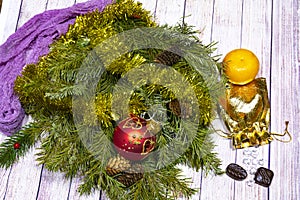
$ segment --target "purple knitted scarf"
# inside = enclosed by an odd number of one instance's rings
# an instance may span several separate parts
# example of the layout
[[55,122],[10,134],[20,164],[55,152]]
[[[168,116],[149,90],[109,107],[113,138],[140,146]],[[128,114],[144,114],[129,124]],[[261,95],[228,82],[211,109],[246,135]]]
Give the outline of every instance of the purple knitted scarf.
[[27,64],[36,63],[41,55],[46,55],[49,51],[49,45],[62,34],[66,33],[70,24],[74,23],[76,16],[98,9],[100,12],[104,9],[106,5],[112,3],[112,0],[92,0],[85,3],[80,3],[68,8],[64,9],[46,11],[40,14],[35,16],[31,19],[14,33],[8,39],[4,44],[0,46],[0,131],[9,136],[15,132],[20,130],[25,113],[18,98],[14,93],[13,88],[16,77],[21,74],[22,68]]

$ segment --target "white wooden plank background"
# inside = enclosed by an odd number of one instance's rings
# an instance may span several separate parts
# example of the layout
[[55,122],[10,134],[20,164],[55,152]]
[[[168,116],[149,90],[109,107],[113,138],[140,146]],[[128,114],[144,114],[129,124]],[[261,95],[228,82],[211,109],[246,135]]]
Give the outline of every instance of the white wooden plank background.
[[[227,1],[221,0],[140,0],[146,9],[150,10],[158,23],[173,25],[183,18],[185,22],[202,31],[199,37],[206,43],[218,41],[216,54],[224,55],[230,50],[241,47],[251,49],[258,57],[261,63],[260,76],[266,77],[269,91],[269,96],[271,103],[271,132],[282,132],[284,128],[284,121],[290,121],[289,129],[293,136],[293,142],[286,144],[277,142],[258,148],[259,157],[264,159],[264,166],[270,168],[275,174],[271,187],[267,188],[256,185],[248,187],[246,181],[236,182],[225,175],[205,177],[202,173],[183,167],[185,174],[193,179],[192,187],[202,188],[191,198],[205,200],[215,199],[230,200],[234,199],[251,200],[264,199],[279,200],[293,200],[300,199],[300,117],[300,82],[299,19],[300,13],[298,0],[231,0]],[[79,199],[85,200],[106,199],[105,194],[99,191],[89,196],[80,197],[76,190],[80,183],[79,179],[65,180],[62,174],[54,174],[37,165],[34,154],[37,150],[33,149],[24,158],[7,170],[0,169],[0,199],[6,200],[17,199],[29,200],[34,199],[44,200]],[[38,1],[32,0],[4,0],[0,17],[0,44],[4,43],[8,37],[33,16],[46,10],[69,7],[75,3],[85,2],[87,0],[42,0]],[[215,135],[214,140],[217,145],[215,149],[223,161],[222,168],[225,169],[228,164],[234,162],[243,165],[243,150],[231,150],[230,141]],[[224,128],[217,119],[213,124],[218,128]],[[0,143],[6,136],[0,135]]]

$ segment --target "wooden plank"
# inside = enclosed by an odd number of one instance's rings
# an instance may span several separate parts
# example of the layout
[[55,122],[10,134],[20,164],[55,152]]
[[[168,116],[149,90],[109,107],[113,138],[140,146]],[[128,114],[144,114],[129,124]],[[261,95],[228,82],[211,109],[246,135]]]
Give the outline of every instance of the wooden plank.
[[89,0],[75,0],[75,3],[80,3],[87,2]]
[[[2,168],[0,168],[0,199],[4,199],[5,193],[6,195],[7,186],[7,182],[9,178],[11,169],[11,168],[10,166],[7,170]],[[7,136],[3,135],[5,134],[0,133],[0,143],[2,143],[5,139]]]
[[48,0],[48,2],[46,8],[48,10],[63,8],[66,8],[72,6],[75,2],[75,0],[66,0],[62,1],[52,0]]
[[38,4],[35,0],[23,0],[22,3],[20,15],[17,26],[18,29],[20,27],[25,23],[31,18],[37,14],[39,14],[45,11],[47,2],[47,0],[39,0]]
[[[11,176],[12,176],[16,173],[18,173],[14,166],[12,166],[7,169],[0,168],[0,199],[5,198],[8,188],[8,184]],[[4,142],[8,137],[1,133],[0,134],[0,143]],[[24,125],[28,122],[32,121],[32,118],[28,117],[25,117],[23,121],[23,125]],[[24,157],[31,154],[30,153],[30,152],[28,152]],[[29,161],[24,161],[28,164]],[[23,160],[24,158],[20,159]],[[11,178],[14,179],[14,177]],[[21,165],[20,163],[19,165]]]
[[69,190],[70,186],[70,179],[65,179],[64,175],[61,173],[57,172],[53,173],[48,171],[44,169],[42,173],[42,176],[40,182],[39,189],[37,197],[37,200],[53,199],[57,200],[60,199],[65,200],[63,199],[68,199]]
[[5,199],[35,199],[37,194],[38,189],[38,185],[40,178],[41,170],[41,166],[37,166],[37,164],[35,161],[35,157],[36,149],[32,148],[34,149],[31,150],[22,158],[15,164],[13,165],[8,183]]
[[[268,158],[269,146],[265,145],[258,148],[253,147],[242,150],[237,150],[237,156],[236,163],[243,167],[243,168],[247,170],[248,175],[246,179],[245,180],[240,182],[236,182],[235,186],[234,195],[236,199],[245,199],[249,200],[264,199],[268,199],[268,192],[267,188],[262,187],[257,184],[254,184],[254,174],[258,168],[262,166],[266,168],[268,168]],[[257,157],[254,157],[250,155],[244,155],[244,152],[248,152],[247,151],[251,152],[255,151],[257,153],[252,153],[253,155],[257,155]],[[247,159],[250,163],[248,165],[244,163],[243,159]],[[263,164],[261,165],[258,164],[258,160],[262,160],[261,159],[263,160]]]
[[152,1],[146,0],[138,0],[139,3],[140,1],[143,5],[143,9],[144,8],[149,11],[150,11],[150,12],[154,17],[156,16],[156,12],[157,0],[150,0]]
[[[242,9],[242,1],[238,0],[233,0],[229,3],[226,1],[220,0],[216,0],[213,8],[212,31],[211,35],[212,41],[218,41],[217,48],[215,54],[225,54],[231,50],[235,48],[239,48],[241,43],[240,33],[241,29]],[[201,199],[220,199],[224,200],[229,199],[235,199],[234,196],[235,183],[232,179],[225,175],[217,176],[209,175],[208,177],[202,179],[201,188]],[[214,140],[216,145],[215,150],[218,153],[219,157],[222,161],[222,168],[224,171],[228,164],[235,162],[236,158],[236,151],[233,150],[231,146],[231,141],[220,136],[215,133]],[[220,120],[215,120],[213,125],[216,129],[220,129],[227,132],[223,124]]]
[[[253,50],[259,58],[262,64],[260,75],[265,77],[273,83],[268,86],[271,93],[271,130],[275,132],[282,132],[285,119],[290,121],[289,131],[294,134],[292,143],[285,144],[275,141],[270,146],[270,169],[274,171],[275,176],[270,189],[269,199],[297,199],[300,195],[300,174],[299,147],[300,143],[299,134],[299,116],[300,100],[299,87],[300,83],[299,70],[299,18],[297,14],[298,6],[297,0],[273,1],[274,15],[273,24],[270,23],[271,9],[271,0],[236,1],[226,2],[219,0],[214,1],[202,0],[198,1],[186,0],[186,15],[193,14],[184,21],[193,23],[200,29],[205,27],[202,37],[205,41],[219,41],[217,53],[225,54],[233,48],[244,47]],[[209,199],[268,199],[268,189],[260,186],[249,187],[243,182],[235,182],[224,174],[224,176],[204,178],[201,183],[201,192],[194,198]],[[33,157],[29,164],[19,163],[12,169],[10,177],[8,171],[0,169],[0,198],[3,199],[6,191],[6,184],[8,180],[7,199],[14,199],[18,197],[35,199],[33,191],[37,190],[36,185],[39,181],[36,174],[37,170],[32,174],[31,170],[35,167]],[[40,193],[49,191],[45,197],[50,199],[50,195],[54,195],[54,199],[73,199],[97,199],[101,195],[97,192],[93,197],[78,197],[76,191],[79,180],[73,180],[70,189],[68,181],[62,181],[62,174],[55,179],[56,174],[44,174],[41,184]],[[176,5],[176,1],[158,0],[158,7],[157,18],[159,22],[164,21],[172,26],[172,21],[176,23],[183,15],[183,9],[179,9]],[[223,169],[231,162],[242,163],[243,156],[241,151],[232,151],[229,147],[231,142],[216,135],[214,137],[217,146],[216,150],[223,161]],[[15,31],[13,16],[5,19],[1,13],[0,22],[0,37],[6,38]],[[156,2],[144,0],[146,8],[156,8]],[[260,154],[265,158],[268,153],[268,146],[264,146]],[[271,42],[269,32],[273,26],[272,52],[270,46]],[[21,0],[4,1],[3,10],[6,3],[20,2],[21,6]],[[36,3],[26,12],[35,12]],[[195,184],[199,186],[198,179],[202,175],[196,175]],[[63,196],[59,196],[61,184],[66,186],[62,186]],[[224,128],[221,123],[217,122],[216,127]],[[187,175],[194,175],[192,171],[187,171]],[[29,195],[24,197],[29,187]],[[23,184],[31,185],[25,189]],[[77,0],[76,2],[84,2],[87,0]],[[208,26],[212,28],[212,36],[210,32]],[[206,9],[211,7],[214,11],[210,11]],[[34,2],[31,0],[22,0],[28,2]],[[26,21],[20,19],[20,24]],[[62,0],[58,4],[65,4]],[[15,12],[8,12],[17,16]],[[56,8],[54,0],[53,8]],[[9,33],[9,27],[13,28]],[[21,17],[26,16],[23,12]],[[240,23],[243,18],[243,25]],[[25,183],[23,179],[28,179]],[[34,189],[30,189],[32,184]],[[174,9],[176,13],[172,13]]]
[[10,176],[11,168],[10,166],[10,168],[6,170],[4,169],[0,169],[0,199],[4,199],[6,194],[7,188],[7,183]]
[[299,40],[299,16],[297,12],[299,8],[299,2],[291,0],[284,1],[273,1],[273,26],[272,57],[271,96],[271,118],[271,130],[274,132],[283,132],[284,126],[284,121],[288,120],[290,122],[289,129],[290,133],[293,134],[293,142],[285,144],[277,141],[272,142],[270,156],[271,158],[270,169],[274,171],[274,178],[271,185],[269,197],[273,200],[279,200],[299,199],[300,181],[299,140],[299,134],[300,130],[299,125],[300,102],[299,95],[300,75],[299,58],[299,46],[297,45]]
[[[0,45],[6,41],[8,37],[16,31],[17,23],[21,6],[22,0],[8,0],[10,1],[5,0],[2,5],[2,7],[0,15]],[[9,20],[9,24],[8,22]]]
[[[186,0],[185,4],[184,17],[184,22],[188,24],[189,25],[194,26],[195,30],[199,31],[198,37],[202,40],[204,44],[209,44],[211,41],[212,16],[213,10],[213,1],[207,0]],[[192,178],[192,182],[191,187],[194,188],[199,189],[197,193],[190,198],[192,199],[198,199],[201,195],[201,185],[202,175],[201,171],[197,172],[194,170],[190,168],[182,166],[181,168],[185,177],[190,177]]]
[[[184,178],[188,178],[190,179],[192,183],[188,186],[190,187],[197,190],[197,192],[192,196],[188,199],[195,200],[199,200],[200,193],[201,181],[202,174],[201,170],[198,172],[197,172],[191,168],[187,166],[182,165],[178,165],[178,166],[182,171],[182,175]],[[182,195],[179,194],[178,198],[177,198],[178,200],[185,199]]]
[[229,3],[225,1],[220,0],[216,0],[214,6],[214,11],[212,33],[212,40],[218,42],[217,48],[217,54],[225,55],[227,53],[231,50],[240,47],[241,43],[241,32],[242,10],[242,1],[237,0],[233,0]]
[[105,193],[105,192],[102,191],[101,196],[101,198],[99,199],[104,200],[110,200]]
[[[234,194],[235,182],[230,178],[226,174],[217,176],[209,173],[206,177],[204,174],[201,183],[201,188],[200,199],[211,200],[217,199],[228,200],[234,199]],[[231,140],[223,138],[215,133],[213,136],[213,140],[216,146],[214,151],[218,153],[218,156],[222,161],[221,169],[225,171],[226,167],[231,163],[235,163],[236,151],[233,150],[231,146]],[[214,128],[217,130],[221,130],[225,131],[226,130],[219,119],[216,119],[213,123]]]
[[[11,171],[10,177],[7,183],[7,190],[5,195],[5,199],[35,199],[37,195],[40,177],[42,168],[36,164],[35,159],[35,153],[38,151],[34,148],[30,151],[14,165],[12,166]],[[44,11],[46,3],[46,0],[43,2],[40,1],[38,5],[32,1],[22,1],[22,4],[16,4],[19,2],[14,2],[16,7],[21,5],[21,9],[18,13],[18,18],[14,19],[16,23],[15,30],[26,22],[34,15]],[[26,123],[27,119],[23,122]],[[7,19],[6,24],[9,20]]]
[[252,1],[244,1],[243,10],[243,16],[242,39],[242,48],[246,48],[254,52],[258,58],[260,62],[260,69],[258,77],[262,76],[266,78],[269,85],[270,79],[271,52],[272,26],[271,28],[272,22],[272,17],[271,19],[272,11],[272,0],[254,0]]
[[184,21],[189,25],[195,26],[195,30],[199,30],[199,34],[197,35],[204,43],[205,44],[209,44],[211,41],[212,22],[213,18],[213,11],[214,1],[208,0],[186,0],[185,14]]
[[73,200],[99,200],[101,195],[101,193],[100,191],[96,191],[90,195],[87,196],[87,195],[80,196],[80,195],[77,190],[81,183],[81,180],[78,178],[74,179],[72,179],[72,183],[71,185],[69,194],[68,199]]
[[175,0],[171,1],[167,0],[157,0],[156,17],[156,21],[161,25],[167,24],[171,26],[178,24],[176,23],[181,23],[184,13],[184,9],[185,1],[183,0]]
[[295,13],[294,16],[293,23],[294,21],[294,43],[296,48],[297,56],[297,60],[299,66],[300,64],[300,49],[299,51],[300,43],[300,12],[300,4],[298,0],[294,0],[293,12]]
[[[248,49],[255,53],[258,58],[260,62],[260,69],[258,77],[265,77],[267,81],[268,86],[270,86],[270,78],[271,38],[271,24],[272,0],[254,0],[252,1],[243,1],[243,12],[241,36],[241,47]],[[243,167],[248,170],[248,176],[246,180],[241,183],[237,184],[235,188],[235,199],[268,199],[268,190],[256,184],[250,183],[251,186],[247,185],[248,181],[253,181],[254,177],[251,173],[255,172],[260,165],[257,164],[258,160],[263,159],[264,163],[263,164],[264,167],[268,167],[269,155],[269,146],[268,145],[257,148],[250,148],[243,150],[237,150],[237,158],[236,162]],[[248,156],[243,154],[248,151],[250,152],[255,151],[257,156],[255,159],[250,155]],[[249,159],[247,160],[251,162],[250,166],[243,163],[244,159]]]
[[[294,150],[293,152],[297,152],[296,153],[292,155],[295,159],[294,164],[296,166],[296,170],[295,174],[296,176],[294,180],[295,180],[295,184],[294,188],[293,188],[295,192],[294,196],[299,197],[300,195],[300,154],[299,156],[300,148],[300,131],[299,129],[300,119],[296,117],[297,120],[293,128],[293,143],[295,143]],[[299,1],[295,0],[294,0],[293,7],[294,17],[293,21],[294,25],[294,33],[293,38],[294,42],[294,51],[296,55],[296,59],[294,60],[296,65],[295,68],[300,68],[300,5]],[[300,101],[300,97],[299,90],[296,90],[294,94],[294,101],[297,102],[294,107],[295,107],[295,113],[298,113],[298,117],[300,112],[300,107],[299,103]],[[296,74],[294,81],[295,86],[299,88],[300,84],[300,78],[299,76],[300,72],[295,71],[295,76]]]

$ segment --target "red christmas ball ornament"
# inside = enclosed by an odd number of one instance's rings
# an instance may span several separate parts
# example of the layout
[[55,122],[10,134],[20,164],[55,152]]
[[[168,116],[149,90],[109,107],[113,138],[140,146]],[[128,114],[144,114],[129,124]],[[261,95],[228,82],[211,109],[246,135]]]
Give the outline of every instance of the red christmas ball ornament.
[[13,145],[14,149],[19,149],[21,145],[19,145],[21,144],[17,142]]
[[147,123],[144,119],[139,117],[132,116],[120,122],[114,131],[113,140],[114,145],[119,154],[125,158],[131,160],[141,160],[148,156],[150,152],[154,149],[156,142],[156,137],[151,131],[147,129]]

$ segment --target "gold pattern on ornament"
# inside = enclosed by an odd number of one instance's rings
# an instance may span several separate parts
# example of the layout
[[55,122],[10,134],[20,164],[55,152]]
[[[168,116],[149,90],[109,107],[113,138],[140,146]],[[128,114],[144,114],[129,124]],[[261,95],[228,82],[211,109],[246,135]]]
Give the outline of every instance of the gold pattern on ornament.
[[155,146],[155,142],[151,140],[147,139],[146,139],[143,144],[143,147],[141,155],[146,155],[150,153],[152,150],[153,152],[153,150]]
[[141,122],[139,118],[137,117],[133,117],[129,119],[124,123],[123,128],[130,128],[136,130],[138,130],[142,128],[143,127]]

